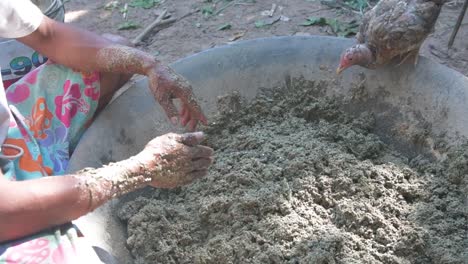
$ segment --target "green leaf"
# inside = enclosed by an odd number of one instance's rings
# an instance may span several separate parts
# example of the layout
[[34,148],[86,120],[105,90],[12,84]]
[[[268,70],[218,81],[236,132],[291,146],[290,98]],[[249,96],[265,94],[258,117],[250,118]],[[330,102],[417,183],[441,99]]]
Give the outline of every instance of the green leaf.
[[343,2],[352,9],[362,12],[363,10],[369,6],[369,4],[367,0],[348,0]]
[[160,0],[134,0],[129,3],[129,6],[134,7],[138,7],[146,9],[149,9],[160,3]]
[[212,6],[204,6],[201,10],[203,15],[206,16],[206,17],[211,15],[214,14],[214,10]]
[[217,29],[220,30],[226,30],[231,29],[232,25],[231,27],[231,24],[227,23],[222,25]]
[[305,22],[300,25],[305,26],[309,26],[316,25],[323,26],[327,25],[327,21],[326,18],[322,17],[309,17]]
[[118,30],[130,30],[135,29],[139,27],[139,25],[131,21],[127,21],[129,22],[125,22],[118,25]]
[[336,19],[327,19],[326,22],[331,28],[332,30],[335,34],[339,32],[340,30],[341,23]]
[[256,21],[255,23],[255,27],[257,28],[261,28],[267,25],[264,21],[258,20],[260,21]]
[[343,29],[338,34],[338,36],[346,37],[351,35],[355,35],[358,33],[359,29],[359,23],[355,20],[353,20],[346,24],[345,25]]

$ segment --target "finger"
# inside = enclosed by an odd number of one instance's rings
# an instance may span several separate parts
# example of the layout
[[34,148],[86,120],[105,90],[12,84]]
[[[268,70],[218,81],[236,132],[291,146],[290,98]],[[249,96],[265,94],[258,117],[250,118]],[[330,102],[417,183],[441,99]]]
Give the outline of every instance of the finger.
[[188,122],[188,126],[187,124],[189,131],[194,131],[196,129],[198,122],[198,120],[196,119],[192,119]]
[[205,136],[203,132],[193,132],[195,133],[190,133],[182,134],[179,142],[189,146],[194,146],[199,144],[204,140]]
[[[184,127],[187,125],[190,120],[190,115],[188,114],[184,116],[181,121],[181,125]],[[193,131],[192,129],[191,131]]]
[[179,116],[182,117],[186,114],[187,110],[188,109],[184,106],[186,105],[182,105],[181,110],[180,108]]
[[164,98],[159,101],[160,104],[163,109],[170,120],[172,124],[177,125],[178,121],[178,114],[177,109],[171,99],[169,99],[169,96],[164,96]]
[[195,146],[197,147],[192,147],[191,150],[192,159],[204,158],[208,158],[213,156],[214,150],[211,148],[204,146]]
[[189,113],[188,107],[184,106],[183,105],[184,111],[184,113],[182,117],[181,124],[182,126],[186,126],[189,121],[191,116],[190,115],[190,111]]
[[191,97],[190,98],[184,97],[179,97],[179,98],[188,109],[188,111],[192,117],[196,117],[196,119],[197,119],[205,125],[207,125],[208,124],[207,119],[196,100]]
[[198,159],[192,162],[192,171],[207,170],[210,165],[212,164],[213,160],[210,158],[200,158],[202,159]]
[[206,117],[200,110],[200,115],[199,119],[203,125],[208,125],[208,122]]
[[198,104],[195,101],[190,104],[192,116],[197,117],[197,118],[202,124],[206,125],[208,124],[206,116],[203,113],[203,112]]

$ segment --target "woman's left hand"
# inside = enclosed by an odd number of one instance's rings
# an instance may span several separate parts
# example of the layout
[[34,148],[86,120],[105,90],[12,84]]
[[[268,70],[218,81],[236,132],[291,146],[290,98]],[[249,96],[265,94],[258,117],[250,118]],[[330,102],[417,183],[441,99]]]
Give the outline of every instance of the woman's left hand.
[[[194,131],[199,121],[206,126],[207,120],[200,107],[194,97],[191,86],[186,79],[176,73],[170,68],[160,64],[150,70],[147,75],[150,83],[150,88],[155,98],[160,104],[166,113],[168,117],[174,125],[180,122],[181,126],[188,126],[189,131]],[[181,108],[179,112],[174,104],[173,99],[179,99],[181,102]]]

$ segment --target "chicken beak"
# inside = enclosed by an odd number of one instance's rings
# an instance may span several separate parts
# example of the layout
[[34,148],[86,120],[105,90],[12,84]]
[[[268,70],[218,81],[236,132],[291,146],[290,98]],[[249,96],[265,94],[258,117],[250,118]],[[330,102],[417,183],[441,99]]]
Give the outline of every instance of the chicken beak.
[[336,70],[336,74],[339,75],[342,73],[345,68],[344,68],[340,66],[340,68],[339,66]]

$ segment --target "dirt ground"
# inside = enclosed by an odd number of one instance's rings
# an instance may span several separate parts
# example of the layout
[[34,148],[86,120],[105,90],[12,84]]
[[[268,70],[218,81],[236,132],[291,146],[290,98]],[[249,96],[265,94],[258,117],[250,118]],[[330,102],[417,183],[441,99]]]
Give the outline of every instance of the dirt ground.
[[[154,8],[146,9],[139,7],[128,7],[126,21],[123,17],[121,10],[130,0],[120,0],[114,9],[105,5],[114,1],[69,0],[66,4],[66,21],[98,33],[113,33],[122,35],[131,39],[137,36],[143,28],[155,20],[157,10],[167,9],[174,19],[183,16],[194,10],[199,10],[164,29],[155,34],[151,34],[139,47],[155,55],[161,60],[169,63],[187,56],[218,45],[223,45],[234,40],[243,40],[263,37],[293,35],[335,35],[329,26],[300,26],[311,16],[318,17],[335,18],[343,22],[349,22],[360,17],[360,12],[346,8],[333,8],[329,6],[338,5],[332,0],[281,0],[273,1],[261,0],[253,1],[249,0],[241,1],[211,0],[181,0],[175,1],[161,0]],[[456,0],[446,3],[439,18],[434,34],[427,40],[421,53],[425,56],[468,75],[468,25],[463,24],[452,49],[448,50],[447,45],[451,32],[463,3],[461,0]],[[139,27],[132,30],[118,30],[118,26],[125,22],[133,22]],[[272,4],[277,4],[277,8],[272,17],[261,13],[272,8]],[[231,27],[221,31],[222,26]],[[278,19],[276,23],[265,25]],[[468,15],[464,20],[468,21]]]

